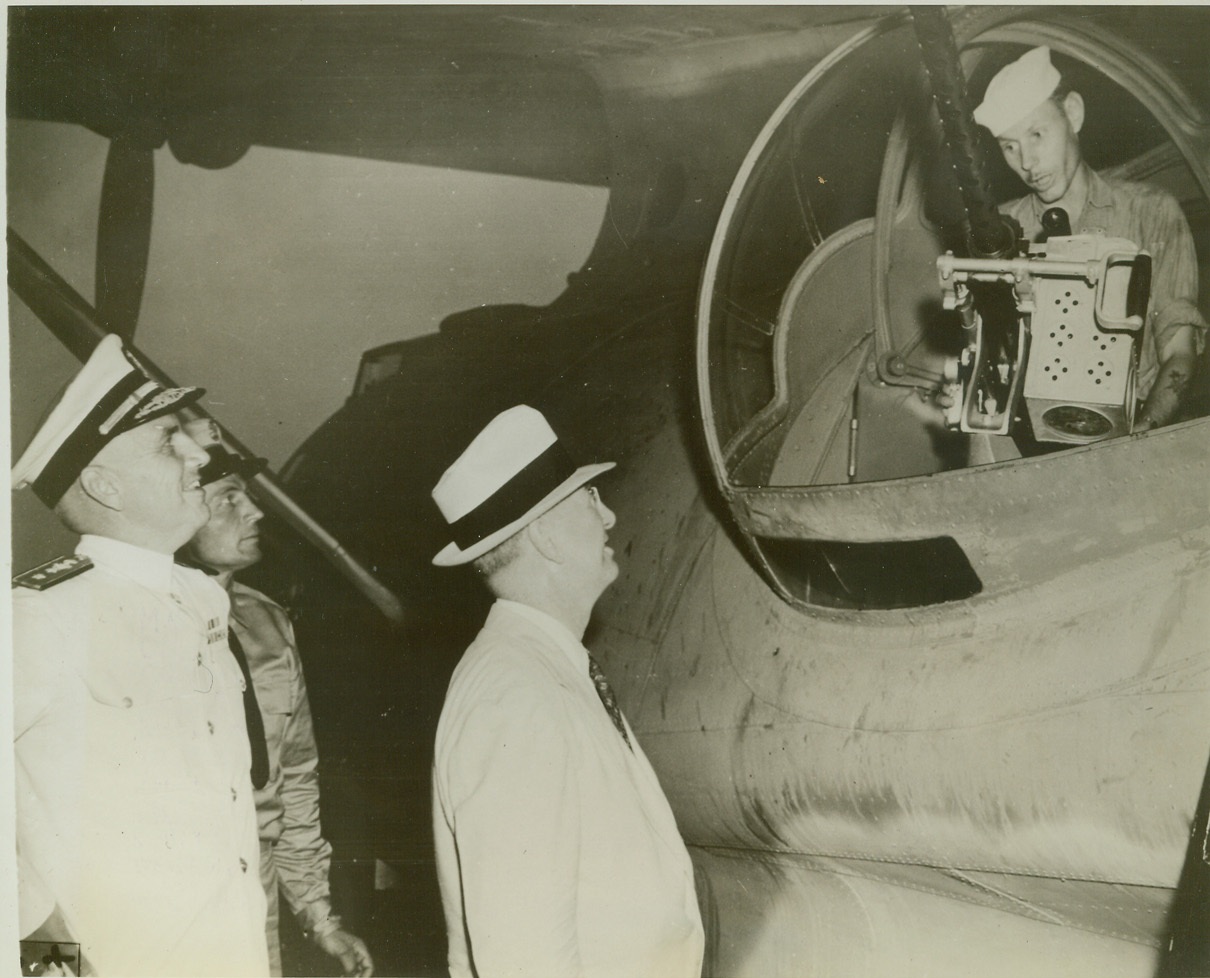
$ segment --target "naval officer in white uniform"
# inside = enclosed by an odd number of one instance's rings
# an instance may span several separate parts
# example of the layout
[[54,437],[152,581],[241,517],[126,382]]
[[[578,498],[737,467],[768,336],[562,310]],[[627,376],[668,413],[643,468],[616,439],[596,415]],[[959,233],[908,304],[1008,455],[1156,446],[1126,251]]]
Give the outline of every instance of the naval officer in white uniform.
[[227,646],[228,599],[224,590],[200,572],[174,564],[173,555],[209,518],[197,472],[208,456],[182,431],[174,412],[201,394],[196,388],[160,388],[128,359],[117,336],[108,336],[68,386],[11,472],[14,488],[30,487],[81,538],[76,553],[17,577],[13,594],[15,762],[20,936],[79,945],[85,972],[106,975],[266,975],[268,964],[264,937],[265,899],[258,873],[259,852],[240,670]]

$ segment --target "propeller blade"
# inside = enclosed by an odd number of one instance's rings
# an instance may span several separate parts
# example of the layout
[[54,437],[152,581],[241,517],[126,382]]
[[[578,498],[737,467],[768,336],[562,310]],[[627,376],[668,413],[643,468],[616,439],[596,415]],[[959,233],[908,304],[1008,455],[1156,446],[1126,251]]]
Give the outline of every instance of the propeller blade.
[[96,311],[99,322],[108,331],[117,333],[127,342],[131,341],[136,327],[145,283],[150,242],[154,186],[154,151],[117,136],[110,143],[102,186],[96,257]]

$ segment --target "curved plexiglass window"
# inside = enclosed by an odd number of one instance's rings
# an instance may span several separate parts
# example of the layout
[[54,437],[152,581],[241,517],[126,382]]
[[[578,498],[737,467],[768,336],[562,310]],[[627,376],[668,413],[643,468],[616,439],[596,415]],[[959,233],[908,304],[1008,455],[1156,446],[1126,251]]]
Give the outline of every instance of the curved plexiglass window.
[[[889,608],[958,600],[979,593],[984,572],[975,529],[950,526],[972,492],[989,506],[1021,480],[1004,473],[1049,458],[1112,445],[1027,445],[1014,433],[970,433],[945,424],[942,387],[969,342],[957,313],[944,308],[937,259],[948,251],[965,255],[966,215],[911,22],[905,15],[850,42],[806,76],[766,126],[742,168],[723,212],[708,264],[699,305],[698,366],[707,436],[721,488],[765,570],[787,599],[809,605]],[[1204,256],[1210,219],[1206,204],[1207,175],[1189,164],[1201,151],[1182,136],[1190,103],[1160,72],[1140,65],[1124,44],[1080,23],[1043,23],[997,13],[959,31],[962,64],[971,92],[982,92],[992,73],[1036,44],[1050,44],[1057,65],[1088,106],[1081,143],[1086,161],[1099,172],[1157,184],[1178,199]],[[1026,189],[1004,163],[994,142],[982,130],[985,185],[998,203],[1021,195]],[[922,562],[952,570],[922,591],[889,579]],[[830,566],[840,561],[863,579],[860,588],[848,588]],[[905,485],[894,499],[868,493],[866,486]],[[967,481],[932,485],[919,480],[958,474]],[[1004,286],[1000,302],[1014,303],[1011,287]],[[888,580],[877,581],[878,565],[887,567]],[[1125,386],[1121,405],[1135,401]]]
[[[1020,457],[1009,438],[994,442],[946,429],[935,399],[947,363],[957,357],[966,341],[956,314],[944,310],[935,259],[949,249],[964,253],[964,212],[909,23],[871,38],[799,87],[763,138],[723,219],[703,307],[708,317],[707,375],[714,427],[731,478],[739,485],[832,485],[907,477]],[[1075,56],[1058,51],[1054,59],[1089,107],[1081,140],[1086,160],[1098,171],[1155,183],[1176,195],[1199,237],[1206,234],[1206,205],[1193,174],[1153,115],[1127,90]],[[981,92],[991,74],[1030,45],[993,36],[966,44],[963,56],[972,91]],[[993,198],[1002,202],[1025,191],[987,138],[985,171]]]

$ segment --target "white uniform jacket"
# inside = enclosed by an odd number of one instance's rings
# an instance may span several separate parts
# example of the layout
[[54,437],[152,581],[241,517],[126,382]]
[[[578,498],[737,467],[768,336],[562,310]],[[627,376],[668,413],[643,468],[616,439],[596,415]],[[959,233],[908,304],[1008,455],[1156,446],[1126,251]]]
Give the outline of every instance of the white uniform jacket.
[[20,929],[23,936],[40,925],[57,904],[85,957],[100,975],[264,975],[268,967],[264,933],[265,900],[258,873],[259,850],[249,770],[250,754],[243,710],[241,673],[227,646],[228,598],[223,589],[200,572],[175,565],[171,556],[86,534],[76,550],[94,560],[94,568],[41,592],[18,587],[13,593],[15,759]]
[[695,978],[700,974],[704,942],[691,862],[655,773],[630,732],[634,750],[627,747],[603,706],[588,673],[587,651],[562,625],[535,609],[502,600],[493,605],[485,625],[453,674],[437,732],[433,782],[437,867],[447,925],[451,976],[481,976]]

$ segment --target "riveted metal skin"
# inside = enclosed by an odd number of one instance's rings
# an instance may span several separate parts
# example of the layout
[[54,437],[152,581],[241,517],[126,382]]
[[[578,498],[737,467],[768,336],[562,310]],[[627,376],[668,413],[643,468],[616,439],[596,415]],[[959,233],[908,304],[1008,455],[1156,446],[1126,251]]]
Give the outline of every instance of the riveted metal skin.
[[[430,490],[452,453],[498,411],[520,402],[536,405],[576,453],[618,462],[597,484],[617,521],[608,534],[621,574],[599,600],[586,637],[669,798],[694,860],[708,936],[707,975],[847,976],[1154,975],[1210,746],[1210,478],[1206,419],[1040,457],[928,472],[902,471],[858,445],[858,481],[791,478],[765,440],[792,420],[790,381],[815,381],[792,405],[806,419],[848,417],[854,385],[861,384],[863,423],[903,406],[880,387],[878,334],[872,313],[883,256],[894,293],[907,281],[936,296],[935,252],[925,226],[879,239],[876,218],[864,213],[816,244],[817,264],[798,263],[751,332],[789,363],[770,385],[774,402],[744,430],[723,430],[710,346],[689,336],[693,299],[664,295],[629,313],[612,301],[578,308],[576,321],[462,335],[452,330],[411,346],[398,372],[357,396],[301,451],[290,488],[322,503],[419,607],[430,599],[437,620],[402,662],[406,703],[429,693],[435,717],[444,685],[432,677],[455,661],[484,617],[478,582],[467,580],[465,602],[425,565],[446,531],[425,515]],[[790,595],[763,559],[756,537],[874,544],[951,537],[981,584],[970,598],[875,610],[817,605]],[[1052,43],[1091,59],[1143,94],[1182,157],[1207,159],[1203,122],[1117,46],[1033,12],[989,11],[958,22],[960,49],[977,35],[998,44]],[[330,639],[334,683],[351,673],[362,646],[342,630]],[[910,30],[902,16],[843,45],[827,61],[834,66],[887,30]],[[711,251],[697,305],[707,320],[720,254]],[[777,317],[816,331],[814,343],[796,343]],[[419,756],[402,736],[390,762]],[[826,64],[790,94],[806,98]],[[396,791],[389,801],[399,810],[416,794]],[[458,628],[471,632],[461,643],[440,643]],[[812,318],[809,290],[829,314]]]
[[[649,663],[619,695],[641,705],[635,728],[660,772],[709,883],[708,911],[718,930],[714,967],[719,974],[1050,974],[1059,959],[1072,974],[1153,975],[1166,945],[1165,921],[1181,872],[1210,739],[1210,459],[1205,418],[1052,454],[961,467],[902,465],[902,477],[862,475],[861,452],[850,446],[847,484],[836,443],[852,399],[881,396],[875,369],[895,350],[874,306],[903,285],[893,268],[923,267],[934,231],[914,217],[908,153],[896,158],[906,200],[823,240],[790,281],[769,335],[769,401],[728,399],[726,375],[709,330],[727,318],[741,237],[753,223],[757,197],[780,151],[781,127],[809,125],[812,91],[831,92],[845,61],[904,27],[890,20],[855,38],[810,72],[773,115],[735,179],[708,261],[699,298],[698,390],[706,450],[729,526],[677,546],[695,557],[663,634],[648,641]],[[761,540],[877,544],[938,538],[955,540],[982,586],[975,596],[916,607],[862,610],[811,605],[766,558]],[[1137,97],[1163,128],[1204,198],[1210,190],[1210,126],[1162,67],[1085,23],[990,9],[958,21],[959,48],[1045,44],[1095,67]],[[622,618],[612,636],[622,658]],[[850,411],[864,425],[877,413]],[[793,473],[824,473],[796,484]]]

